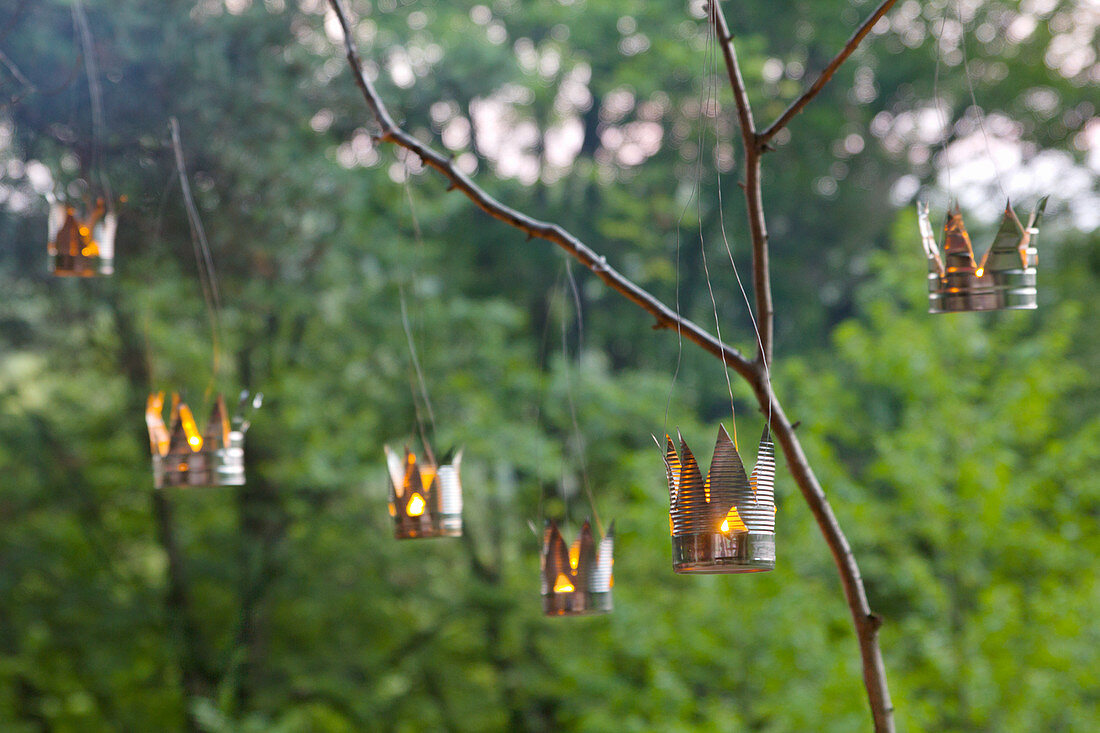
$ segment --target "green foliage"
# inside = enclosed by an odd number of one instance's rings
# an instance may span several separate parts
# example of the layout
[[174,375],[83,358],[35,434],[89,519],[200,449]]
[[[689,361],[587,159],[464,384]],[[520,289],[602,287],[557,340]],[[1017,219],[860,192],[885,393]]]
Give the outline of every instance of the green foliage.
[[[114,279],[55,281],[43,273],[44,210],[25,171],[40,162],[75,187],[94,173],[87,91],[67,2],[49,0],[19,15],[0,9],[3,51],[39,88],[26,91],[2,69],[0,141],[0,587],[0,730],[402,731],[463,730],[685,731],[697,729],[848,732],[868,725],[856,647],[831,558],[782,464],[778,476],[780,567],[760,576],[689,578],[670,573],[664,474],[650,434],[679,428],[703,457],[730,404],[718,362],[669,334],[575,266],[579,322],[558,253],[488,219],[418,166],[376,146],[339,49],[326,35],[322,2],[87,2],[108,113],[98,159],[125,203]],[[1040,312],[928,317],[914,216],[892,207],[889,189],[910,167],[869,132],[875,115],[916,110],[931,96],[932,54],[890,31],[863,48],[765,161],[780,337],[776,382],[865,573],[873,607],[887,618],[881,638],[900,725],[907,730],[1088,730],[1098,724],[1096,586],[1091,567],[1098,502],[1097,342],[1086,304],[1100,281],[1096,234],[1043,230]],[[735,170],[716,178],[713,155],[698,148],[706,27],[695,2],[394,2],[356,3],[361,45],[396,116],[420,135],[478,161],[477,180],[506,203],[569,228],[627,274],[702,324],[714,322],[698,242],[702,230],[725,338],[752,352],[750,324],[720,236],[723,218],[743,281],[750,267]],[[149,389],[186,390],[198,413],[213,388],[265,392],[248,438],[248,487],[152,494],[142,410]],[[416,443],[417,421],[400,301],[402,291],[433,405],[435,448],[464,445],[465,539],[395,543],[386,513],[382,444]],[[760,126],[779,113],[846,37],[868,4],[834,1],[728,8]],[[571,537],[587,512],[586,483],[604,523],[616,523],[615,613],[603,619],[541,618],[533,522],[564,516]],[[981,83],[982,98],[1022,122],[1024,138],[1082,157],[1073,140],[1088,119],[1082,88],[1040,63],[1055,32],[1045,28],[1008,47],[1000,36],[970,49],[976,58],[1005,51],[1008,77]],[[180,118],[189,169],[222,282],[221,372],[212,374],[213,349],[166,137],[168,116]],[[525,183],[475,135],[457,144],[445,127],[495,95],[512,95],[513,120],[533,124],[538,184]],[[638,166],[622,161],[603,140],[609,128],[658,120],[662,144]],[[546,155],[546,133],[573,113],[585,129],[577,157],[558,171]],[[587,75],[591,103],[564,113],[558,94],[571,74]],[[735,381],[746,463],[761,421]],[[1053,89],[1063,114],[1036,120],[1031,91]],[[735,136],[726,89],[720,87],[719,135]],[[945,73],[940,87],[961,109],[963,79]],[[856,100],[848,90],[870,72],[875,96]],[[838,152],[838,142],[855,133],[866,143],[862,153]],[[941,10],[931,3],[912,21],[927,29]],[[975,22],[996,21],[1005,6],[990,2]],[[408,57],[416,85],[396,72]]]

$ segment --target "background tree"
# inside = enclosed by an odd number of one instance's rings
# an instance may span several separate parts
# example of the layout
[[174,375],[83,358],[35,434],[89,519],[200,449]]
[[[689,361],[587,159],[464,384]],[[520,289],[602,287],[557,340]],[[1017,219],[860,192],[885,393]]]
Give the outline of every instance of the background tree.
[[[109,118],[102,149],[116,188],[128,195],[114,281],[52,282],[42,272],[41,165],[74,180],[88,160],[87,94],[67,4],[44,2],[4,9],[1,49],[38,91],[3,73],[4,112],[0,284],[0,720],[5,728],[386,729],[691,729],[705,725],[780,730],[851,730],[867,721],[851,639],[827,557],[790,485],[780,481],[780,568],[754,579],[682,579],[668,572],[667,498],[646,426],[664,404],[677,351],[667,334],[642,339],[652,321],[581,277],[586,351],[571,374],[599,508],[620,528],[615,615],[571,625],[538,618],[536,539],[526,530],[544,494],[579,477],[564,400],[558,256],[492,223],[370,139],[319,3],[291,3],[89,3]],[[924,183],[936,191],[937,155],[908,125],[929,103],[934,62],[926,37],[945,12],[932,4],[902,6],[794,125],[767,180],[779,319],[777,384],[858,551],[874,607],[889,619],[883,642],[901,729],[1025,729],[1095,725],[1095,585],[1082,570],[1095,550],[1086,522],[1097,515],[1094,341],[1084,305],[1100,273],[1088,212],[1091,109],[1084,86],[1096,61],[1074,71],[1067,49],[1088,48],[1079,7],[978,6],[969,54],[1001,62],[978,87],[996,140],[995,112],[1013,120],[1037,180],[1050,151],[1077,167],[1057,168],[1064,187],[1084,176],[1041,235],[1043,303],[1038,313],[928,319],[911,213],[894,211]],[[478,179],[501,199],[564,224],[645,286],[672,301],[677,224],[693,179],[706,14],[693,5],[493,4],[357,5],[364,50],[384,62],[379,87],[406,126],[478,161]],[[226,293],[227,391],[251,385],[270,397],[249,438],[249,487],[150,499],[147,451],[139,410],[148,387],[204,390],[211,350],[165,137],[170,114],[180,116],[190,166]],[[379,446],[414,425],[396,293],[408,287],[443,441],[467,444],[469,542],[410,547],[389,540]],[[814,2],[790,8],[739,8],[739,52],[758,116],[774,117],[859,21],[843,3]],[[729,404],[713,358],[685,348],[671,421],[689,435],[709,435]],[[509,140],[530,121],[543,148],[536,172],[506,169],[511,152],[481,148],[479,109],[492,107],[503,96]],[[702,323],[710,319],[691,206],[681,224],[681,311]],[[578,101],[585,142],[569,163],[548,159],[559,94]],[[968,140],[965,81],[946,54],[939,89],[953,99],[960,143]],[[623,141],[649,121],[662,127],[661,145],[640,164]],[[712,175],[700,181],[704,237],[720,262]],[[722,323],[751,351],[746,315],[736,296],[720,298]],[[1021,18],[1037,21],[1027,36],[977,33],[984,19],[1005,30]],[[424,241],[416,245],[402,178],[407,167]],[[726,224],[744,221],[738,196],[725,192]],[[735,233],[734,250],[744,273],[749,245]],[[728,271],[713,274],[720,290],[736,294]]]

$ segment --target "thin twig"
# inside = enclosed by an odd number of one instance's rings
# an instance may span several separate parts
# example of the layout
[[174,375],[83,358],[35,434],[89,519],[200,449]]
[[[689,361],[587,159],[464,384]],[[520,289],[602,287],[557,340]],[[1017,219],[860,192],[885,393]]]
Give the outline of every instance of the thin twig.
[[757,136],[757,144],[761,149],[801,111],[824,87],[839,68],[855,50],[874,26],[895,4],[897,0],[884,0],[868,18],[861,24],[842,49],[825,68],[811,86],[771,125]]
[[26,77],[18,67],[7,55],[0,51],[0,64],[7,68],[14,79],[32,91],[36,91],[37,87],[30,79]]

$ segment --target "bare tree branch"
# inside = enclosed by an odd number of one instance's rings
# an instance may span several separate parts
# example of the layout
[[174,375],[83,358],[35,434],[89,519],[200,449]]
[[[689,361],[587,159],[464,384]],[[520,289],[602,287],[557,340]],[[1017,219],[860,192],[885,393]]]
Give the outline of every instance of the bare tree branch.
[[348,60],[357,84],[381,129],[378,138],[403,148],[419,157],[424,164],[436,170],[449,180],[452,188],[459,190],[489,215],[514,227],[532,237],[547,240],[561,247],[594,273],[609,286],[654,316],[658,327],[677,329],[687,338],[721,359],[747,380],[755,373],[751,362],[736,349],[721,342],[700,326],[681,316],[647,291],[631,281],[609,265],[604,257],[599,255],[573,235],[558,225],[534,219],[496,200],[453,165],[453,161],[420,141],[396,125],[369,78],[365,75],[348,17],[341,0],[328,0],[343,29]]
[[[785,455],[790,470],[814,516],[837,565],[847,603],[851,611],[863,662],[863,672],[876,732],[893,733],[893,712],[877,637],[882,620],[871,612],[856,560],[792,427],[773,391],[768,373],[772,350],[773,312],[771,299],[767,236],[760,183],[760,158],[767,141],[780,127],[773,126],[763,135],[757,135],[728,25],[717,2],[712,3],[711,19],[719,36],[737,108],[746,158],[745,192],[753,244],[754,286],[761,347],[757,358],[750,362],[742,354],[667,307],[655,297],[610,267],[606,260],[559,226],[533,219],[495,200],[441,155],[397,126],[362,68],[362,64],[342,0],[328,0],[344,31],[347,57],[356,80],[381,130],[379,139],[397,145],[418,156],[425,164],[439,172],[486,213],[528,234],[557,244],[576,258],[612,288],[656,317],[659,327],[674,328],[713,355],[718,356],[750,384],[764,413],[770,415],[770,426]],[[809,102],[895,0],[887,0],[865,25],[804,97],[797,109],[780,119],[783,125]]]
[[786,416],[771,387],[768,367],[771,363],[774,319],[770,282],[769,246],[760,181],[761,159],[768,140],[804,107],[824,86],[895,0],[886,0],[861,27],[808,91],[774,124],[763,134],[754,133],[752,116],[731,33],[718,0],[711,0],[711,17],[722,48],[740,123],[746,168],[744,189],[753,247],[753,276],[758,328],[761,340],[756,380],[750,380],[762,410],[771,416],[771,428],[782,448],[792,475],[811,510],[836,563],[859,643],[864,679],[876,732],[890,733],[894,730],[893,713],[883,660],[877,638],[882,619],[871,611],[859,568],[848,542]]
[[826,67],[812,85],[770,126],[757,136],[757,144],[761,149],[799,113],[824,87],[839,68],[859,45],[874,26],[895,4],[897,0],[884,0],[872,14],[867,18],[850,38],[843,48]]
[[816,476],[789,421],[766,379],[762,379],[752,385],[762,407],[770,403],[772,430],[783,451],[789,469],[809,507],[830,550],[838,569],[843,590],[853,621],[861,656],[863,676],[876,733],[893,733],[894,729],[893,708],[888,687],[885,667],[878,642],[878,632],[882,625],[882,618],[871,610],[857,561]]

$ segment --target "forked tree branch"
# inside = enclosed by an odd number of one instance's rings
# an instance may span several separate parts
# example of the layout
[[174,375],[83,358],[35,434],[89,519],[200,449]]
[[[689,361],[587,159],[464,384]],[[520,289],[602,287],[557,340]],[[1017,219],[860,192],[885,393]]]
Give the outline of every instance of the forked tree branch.
[[774,337],[774,312],[771,293],[768,239],[760,179],[760,166],[761,148],[758,143],[751,107],[733,43],[732,35],[719,3],[713,0],[709,4],[710,20],[715,29],[728,73],[737,111],[745,159],[745,179],[743,184],[753,255],[753,279],[757,330],[760,338],[757,363],[764,366],[765,375],[772,360]]
[[882,733],[894,731],[893,712],[883,660],[877,638],[881,619],[871,611],[857,562],[821,487],[770,385],[774,316],[770,280],[769,247],[760,179],[762,154],[767,150],[767,141],[812,100],[896,0],[887,0],[870,16],[807,92],[763,134],[756,134],[753,125],[753,117],[729,27],[718,0],[710,0],[710,18],[721,45],[740,122],[745,160],[744,190],[753,246],[753,268],[758,330],[761,338],[759,361],[763,362],[759,380],[751,382],[761,407],[772,416],[772,430],[780,443],[792,474],[810,508],[833,555],[853,621],[860,650],[864,680],[876,732]]
[[[486,213],[528,234],[558,244],[611,287],[654,316],[658,326],[677,329],[685,337],[721,359],[749,383],[763,412],[771,416],[770,426],[785,455],[790,470],[812,512],[837,564],[846,599],[851,611],[863,661],[863,671],[876,732],[893,733],[893,712],[876,635],[882,620],[871,612],[856,560],[790,423],[773,391],[768,374],[772,344],[772,319],[767,240],[759,175],[763,143],[756,131],[728,25],[716,1],[710,15],[719,36],[736,102],[746,157],[745,195],[749,210],[758,321],[761,332],[761,350],[756,359],[751,361],[672,309],[608,265],[605,259],[560,226],[533,219],[495,200],[452,164],[451,160],[397,127],[364,69],[342,0],[328,0],[343,30],[348,62],[357,83],[381,130],[379,139],[397,145],[418,156],[428,166],[438,171]],[[784,124],[810,101],[867,33],[858,33],[796,109],[779,120]],[[874,17],[875,22],[896,0],[887,0]]]
[[884,0],[859,27],[841,50],[825,68],[811,86],[797,98],[775,122],[757,136],[757,145],[763,150],[768,142],[794,118],[824,87],[839,68],[855,50],[871,30],[896,2],[896,0]]
[[452,159],[440,153],[411,135],[397,125],[363,69],[363,65],[342,0],[328,0],[343,30],[347,58],[356,81],[380,128],[379,140],[392,143],[416,155],[426,165],[436,170],[449,180],[452,188],[459,190],[487,214],[524,232],[531,238],[540,238],[558,245],[593,272],[609,286],[654,316],[657,327],[676,329],[686,338],[718,357],[746,379],[754,378],[754,365],[737,349],[721,342],[700,326],[681,316],[658,299],[610,266],[605,259],[559,225],[532,218],[498,201],[454,166]]

